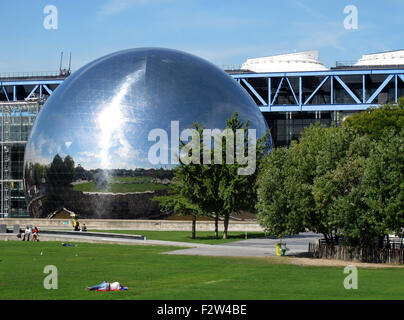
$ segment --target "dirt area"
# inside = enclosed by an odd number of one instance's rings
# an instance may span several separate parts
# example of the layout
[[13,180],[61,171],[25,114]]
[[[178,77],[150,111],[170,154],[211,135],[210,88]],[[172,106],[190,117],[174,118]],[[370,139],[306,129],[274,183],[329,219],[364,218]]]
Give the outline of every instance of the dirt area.
[[267,259],[273,259],[280,263],[292,264],[302,266],[336,266],[334,267],[342,266],[344,267],[348,265],[352,265],[357,267],[366,268],[404,268],[404,265],[392,264],[370,263],[365,263],[349,261],[340,260],[324,259],[320,259],[297,257],[271,257]]

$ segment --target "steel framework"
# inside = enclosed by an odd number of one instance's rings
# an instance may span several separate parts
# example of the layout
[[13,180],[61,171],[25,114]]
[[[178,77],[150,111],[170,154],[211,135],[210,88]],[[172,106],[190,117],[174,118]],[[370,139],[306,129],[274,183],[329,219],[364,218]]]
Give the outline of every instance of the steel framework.
[[13,101],[28,100],[34,98],[38,98],[42,99],[52,94],[56,87],[61,84],[64,80],[64,78],[62,79],[0,79],[0,101]]
[[[404,69],[369,69],[365,70],[338,70],[302,72],[268,73],[236,73],[230,74],[254,99],[262,112],[283,112],[306,111],[355,111],[364,110],[373,105],[390,102],[397,103],[398,98],[404,95]],[[280,101],[279,97],[286,94],[288,98]],[[382,92],[385,96],[380,99]]]
[[11,201],[23,203],[24,198],[23,187],[23,153],[30,131],[41,106],[39,101],[11,102],[0,102],[0,108],[1,112],[0,117],[1,149],[0,153],[1,157],[1,171],[0,175],[1,201],[0,216],[7,217],[12,211],[19,216],[24,209],[19,206],[12,208]]

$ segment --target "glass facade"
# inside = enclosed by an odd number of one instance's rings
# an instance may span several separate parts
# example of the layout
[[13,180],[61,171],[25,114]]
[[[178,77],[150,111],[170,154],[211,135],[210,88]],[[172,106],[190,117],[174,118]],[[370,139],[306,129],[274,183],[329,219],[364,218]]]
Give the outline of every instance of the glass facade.
[[271,131],[274,147],[289,147],[292,140],[297,140],[303,130],[313,124],[318,122],[327,126],[330,126],[332,122],[339,124],[343,118],[344,114],[342,112],[330,111],[319,111],[315,112],[277,112],[265,113],[265,118]]
[[23,170],[25,145],[36,117],[40,110],[40,106],[39,102],[2,102],[0,105],[0,134],[2,145],[0,152],[1,173],[0,178],[1,204],[1,217],[24,217],[28,216],[26,209],[23,184]]
[[[156,194],[163,193],[172,176],[171,170],[175,165],[178,139],[184,129],[191,128],[196,121],[207,129],[224,129],[227,120],[237,112],[241,121],[249,121],[251,129],[255,129],[257,138],[262,137],[268,129],[263,116],[251,97],[226,73],[207,61],[186,53],[169,49],[141,48],[117,52],[95,60],[74,73],[61,84],[46,102],[37,118],[26,147],[24,169],[26,199],[29,212],[33,217],[45,217],[64,208],[86,218],[144,218],[159,214],[159,207],[149,199]],[[150,155],[158,144],[162,147],[154,155],[161,160],[159,164],[151,160]]]

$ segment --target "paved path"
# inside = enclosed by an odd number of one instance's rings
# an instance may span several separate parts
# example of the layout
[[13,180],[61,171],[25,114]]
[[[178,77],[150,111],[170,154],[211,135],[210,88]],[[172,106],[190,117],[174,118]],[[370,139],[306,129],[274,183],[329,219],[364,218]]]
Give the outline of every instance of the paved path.
[[[182,249],[162,253],[162,254],[187,255],[218,256],[276,256],[275,244],[281,239],[271,238],[257,238],[234,242],[221,245],[214,245],[197,243],[156,240],[148,240],[113,238],[107,234],[99,234],[96,236],[90,236],[83,233],[73,232],[70,234],[40,234],[40,240],[45,241],[78,242],[101,243],[117,244],[136,245],[147,245],[170,246],[182,247]],[[297,236],[286,237],[282,238],[282,243],[286,243],[288,248],[287,255],[297,255],[308,251],[308,242],[314,242],[323,236],[312,233],[303,233]],[[0,234],[0,240],[17,240],[16,234]]]
[[[200,255],[207,256],[276,256],[276,248],[275,244],[280,241],[280,239],[274,238],[257,238],[234,242],[222,245],[206,245],[188,249],[177,250],[163,253],[166,254]],[[290,250],[285,254],[290,255],[295,255],[307,252],[309,243],[314,242],[318,239],[322,238],[322,236],[314,233],[303,233],[299,235],[282,238],[282,243],[286,243],[286,247]]]

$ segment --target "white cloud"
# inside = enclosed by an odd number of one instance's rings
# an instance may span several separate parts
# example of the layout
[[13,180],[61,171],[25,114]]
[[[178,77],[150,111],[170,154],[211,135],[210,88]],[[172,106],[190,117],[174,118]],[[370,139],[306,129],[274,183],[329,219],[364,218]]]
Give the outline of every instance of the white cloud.
[[295,34],[296,38],[300,40],[295,42],[295,46],[297,50],[303,50],[329,48],[334,48],[341,51],[345,51],[347,50],[343,40],[348,34],[347,30],[343,27],[342,23],[330,22],[328,23],[323,23],[320,29],[317,24],[311,23],[297,23],[293,25],[294,29],[298,30],[298,34]]
[[324,20],[328,18],[323,14],[315,10],[313,10],[313,8],[309,6],[305,5],[299,1],[295,1],[296,5],[303,9],[303,10],[314,18],[320,20]]
[[87,151],[80,151],[82,152],[78,152],[78,156],[79,156],[86,159],[90,159],[99,158],[99,159],[102,157],[98,154],[100,153],[98,153]]

